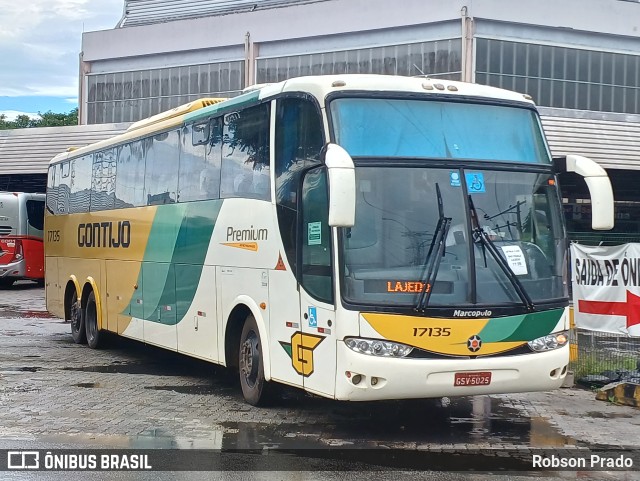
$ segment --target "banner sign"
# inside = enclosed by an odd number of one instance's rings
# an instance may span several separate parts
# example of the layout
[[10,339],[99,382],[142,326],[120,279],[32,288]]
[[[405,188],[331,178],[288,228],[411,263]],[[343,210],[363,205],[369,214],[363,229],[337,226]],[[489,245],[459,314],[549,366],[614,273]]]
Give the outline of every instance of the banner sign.
[[635,337],[640,337],[640,244],[635,243],[608,247],[598,247],[586,246],[573,243],[571,247],[571,273],[573,293],[574,317],[577,327],[594,331],[600,331]]

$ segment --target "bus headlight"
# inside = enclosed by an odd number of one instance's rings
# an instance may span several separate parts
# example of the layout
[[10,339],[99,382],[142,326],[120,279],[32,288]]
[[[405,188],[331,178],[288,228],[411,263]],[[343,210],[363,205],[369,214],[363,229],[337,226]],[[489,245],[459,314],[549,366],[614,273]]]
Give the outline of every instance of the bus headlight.
[[413,349],[413,347],[398,343],[376,339],[352,338],[345,338],[344,341],[348,348],[356,352],[381,357],[406,357]]
[[534,351],[539,352],[547,351],[552,350],[563,347],[568,343],[569,339],[568,333],[567,331],[563,331],[538,338],[528,342],[529,347]]

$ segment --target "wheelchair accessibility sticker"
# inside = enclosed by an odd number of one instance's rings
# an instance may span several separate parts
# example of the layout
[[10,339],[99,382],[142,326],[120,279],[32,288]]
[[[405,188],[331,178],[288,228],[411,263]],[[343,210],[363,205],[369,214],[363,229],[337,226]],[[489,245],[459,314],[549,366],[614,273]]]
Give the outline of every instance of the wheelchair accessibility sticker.
[[466,172],[465,175],[468,191],[470,193],[485,193],[485,187],[484,176],[482,172]]
[[309,327],[317,327],[317,312],[316,307],[308,307],[308,317]]

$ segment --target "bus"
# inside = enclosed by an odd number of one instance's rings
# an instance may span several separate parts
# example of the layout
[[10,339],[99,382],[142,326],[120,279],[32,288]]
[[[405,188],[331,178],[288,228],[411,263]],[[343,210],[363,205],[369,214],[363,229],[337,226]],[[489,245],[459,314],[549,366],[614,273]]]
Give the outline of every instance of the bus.
[[44,284],[44,246],[43,239],[45,194],[36,193],[0,192],[0,288],[9,288],[18,280],[31,280],[40,284]]
[[332,399],[359,401],[548,390],[561,386],[569,362],[567,245],[557,173],[561,170],[583,175],[592,196],[592,226],[597,229],[612,228],[613,196],[607,173],[592,160],[572,155],[554,163],[534,104],[528,96],[491,87],[438,79],[367,75],[307,76],[258,87],[229,100],[201,99],[134,124],[122,135],[54,157],[50,164],[46,221],[46,299],[48,311],[71,322],[72,339],[98,349],[107,331],[237,370],[244,399],[254,406],[270,401],[281,383]]

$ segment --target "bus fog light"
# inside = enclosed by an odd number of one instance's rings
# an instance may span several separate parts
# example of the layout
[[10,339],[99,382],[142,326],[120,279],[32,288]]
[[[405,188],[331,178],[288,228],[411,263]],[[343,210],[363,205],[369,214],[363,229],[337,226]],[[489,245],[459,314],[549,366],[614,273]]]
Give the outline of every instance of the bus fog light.
[[352,381],[353,384],[356,385],[360,383],[362,379],[362,376],[359,374],[353,376]]
[[374,386],[378,384],[378,378],[376,377],[372,377],[371,380],[371,385]]
[[567,331],[556,333],[541,337],[528,342],[528,344],[531,350],[538,352],[548,351],[563,347],[568,343],[569,339]]
[[344,341],[347,347],[356,352],[381,357],[405,357],[413,351],[413,347],[398,343],[376,339],[350,338],[345,338]]

